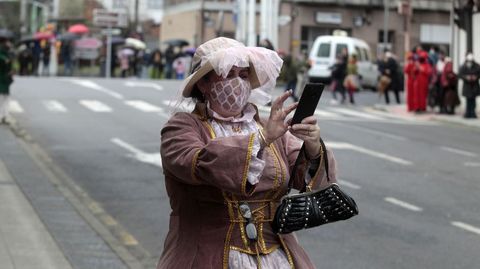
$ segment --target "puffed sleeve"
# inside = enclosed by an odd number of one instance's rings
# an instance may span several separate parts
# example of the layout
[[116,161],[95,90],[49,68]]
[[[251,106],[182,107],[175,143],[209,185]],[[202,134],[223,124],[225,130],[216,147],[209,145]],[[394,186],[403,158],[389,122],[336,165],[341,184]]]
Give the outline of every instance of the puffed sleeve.
[[202,136],[202,129],[207,128],[201,122],[193,118],[193,116],[187,113],[178,113],[171,118],[161,131],[161,151],[163,169],[166,170],[179,180],[187,184],[202,185],[202,184],[211,185],[223,190],[233,193],[243,195],[251,195],[255,189],[255,185],[250,184],[247,179],[254,141],[256,137],[255,133],[249,135],[214,138],[210,140]]

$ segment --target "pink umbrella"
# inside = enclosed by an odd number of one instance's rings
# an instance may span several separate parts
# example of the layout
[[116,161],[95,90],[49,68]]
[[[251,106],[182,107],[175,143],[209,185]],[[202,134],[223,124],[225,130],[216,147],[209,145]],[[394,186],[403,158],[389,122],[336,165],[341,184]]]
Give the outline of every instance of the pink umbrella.
[[38,40],[45,39],[49,39],[54,37],[53,33],[49,32],[38,32],[34,34],[34,38]]
[[87,33],[89,32],[89,28],[83,24],[76,24],[69,27],[68,32],[78,34],[82,34]]

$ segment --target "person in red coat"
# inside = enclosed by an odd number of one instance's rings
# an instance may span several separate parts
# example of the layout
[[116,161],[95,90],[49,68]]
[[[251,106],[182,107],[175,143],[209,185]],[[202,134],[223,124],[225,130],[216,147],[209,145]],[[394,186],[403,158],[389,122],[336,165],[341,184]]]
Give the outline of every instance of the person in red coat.
[[407,62],[404,68],[404,73],[407,81],[406,86],[406,95],[407,111],[410,112],[415,110],[416,108],[414,92],[415,70],[415,63],[413,55],[413,53],[409,53],[407,56]]
[[414,108],[415,112],[425,112],[427,105],[427,98],[428,90],[430,79],[432,73],[432,69],[430,65],[427,60],[428,58],[428,53],[424,51],[420,51],[418,54],[418,60],[415,64],[415,68],[414,72],[415,76],[414,87],[413,85],[414,91],[414,103],[416,104]]

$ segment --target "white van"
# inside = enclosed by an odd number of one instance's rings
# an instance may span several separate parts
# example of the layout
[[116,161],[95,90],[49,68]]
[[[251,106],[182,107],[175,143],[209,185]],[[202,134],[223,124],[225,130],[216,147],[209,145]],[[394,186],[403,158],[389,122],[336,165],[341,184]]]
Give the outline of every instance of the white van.
[[309,59],[311,66],[308,72],[309,80],[312,81],[326,81],[330,80],[331,72],[330,68],[335,62],[336,56],[340,54],[343,48],[347,48],[349,55],[355,54],[357,57],[358,72],[361,78],[361,83],[363,87],[374,88],[376,84],[379,72],[378,71],[377,66],[373,61],[370,48],[365,41],[355,38],[343,36],[318,36],[314,42],[311,50],[309,54]]

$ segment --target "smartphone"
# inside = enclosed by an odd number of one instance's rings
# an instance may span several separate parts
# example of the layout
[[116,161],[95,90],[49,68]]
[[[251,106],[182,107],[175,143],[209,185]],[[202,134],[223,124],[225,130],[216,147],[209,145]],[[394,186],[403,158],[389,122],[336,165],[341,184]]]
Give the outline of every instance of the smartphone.
[[316,108],[324,89],[325,85],[320,83],[307,83],[305,86],[297,108],[296,109],[292,120],[291,125],[299,123],[305,118],[310,116],[314,114]]

